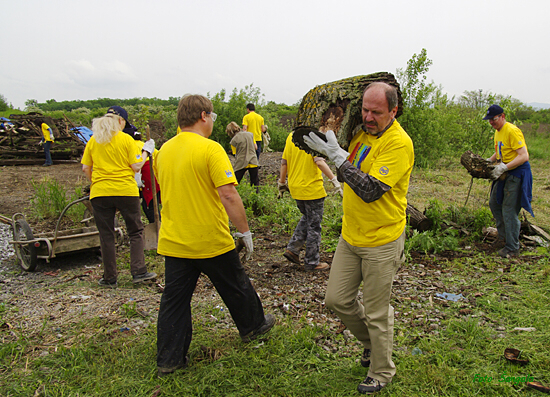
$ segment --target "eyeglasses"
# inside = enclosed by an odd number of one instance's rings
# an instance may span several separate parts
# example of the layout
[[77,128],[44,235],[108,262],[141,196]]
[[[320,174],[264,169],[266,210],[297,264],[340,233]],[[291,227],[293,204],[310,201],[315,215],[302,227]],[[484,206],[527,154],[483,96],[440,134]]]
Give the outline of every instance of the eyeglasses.
[[503,115],[498,115],[496,116],[495,116],[491,119],[489,120],[494,122],[496,121]]
[[206,114],[209,114],[213,122],[215,122],[217,118],[217,114],[213,112],[206,112]]

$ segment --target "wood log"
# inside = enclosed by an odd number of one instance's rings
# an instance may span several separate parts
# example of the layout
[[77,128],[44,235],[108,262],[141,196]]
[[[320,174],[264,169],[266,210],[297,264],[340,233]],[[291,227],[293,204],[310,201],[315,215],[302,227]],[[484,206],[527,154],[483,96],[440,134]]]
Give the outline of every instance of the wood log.
[[385,82],[397,88],[398,96],[398,108],[397,117],[401,116],[403,109],[403,102],[399,85],[392,73],[380,72],[367,75],[353,77],[317,86],[309,91],[302,99],[295,122],[295,126],[310,126],[322,131],[330,129],[334,131],[338,139],[340,146],[346,149],[354,135],[360,130],[362,123],[361,109],[364,89],[372,82]]
[[407,203],[406,213],[408,222],[411,227],[421,232],[423,232],[431,229],[433,222],[428,218],[421,212],[411,205]]
[[491,174],[496,165],[489,162],[485,159],[478,155],[468,150],[461,157],[460,162],[466,169],[472,177],[477,178],[488,179],[492,179]]

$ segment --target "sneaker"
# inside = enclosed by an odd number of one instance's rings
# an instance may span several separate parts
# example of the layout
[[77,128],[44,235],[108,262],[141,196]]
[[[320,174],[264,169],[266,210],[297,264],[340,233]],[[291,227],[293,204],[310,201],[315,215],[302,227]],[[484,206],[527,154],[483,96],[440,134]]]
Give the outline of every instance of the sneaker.
[[518,256],[518,251],[513,251],[508,249],[508,248],[505,247],[498,251],[498,255],[503,258],[507,258],[516,257]]
[[366,394],[372,394],[379,391],[384,387],[388,384],[387,383],[381,382],[378,380],[372,378],[368,376],[359,384],[357,389],[359,393]]
[[360,361],[361,365],[362,366],[366,368],[370,366],[370,362],[371,350],[365,348],[362,353]]
[[133,276],[133,283],[141,283],[141,282],[149,280],[154,279],[157,277],[157,274],[153,272],[147,272],[142,274],[136,275]]
[[298,264],[300,264],[300,260],[299,255],[298,255],[287,249],[284,253],[283,256],[288,260],[291,262]]
[[110,280],[106,280],[103,278],[102,278],[98,281],[98,285],[103,287],[107,287],[116,288],[117,286],[117,281],[116,279]]
[[311,271],[309,272],[318,271],[328,270],[330,269],[330,265],[327,264],[329,263],[321,262],[316,266],[314,267],[304,267],[305,271]]
[[244,336],[241,336],[242,341],[245,342],[249,342],[268,332],[274,325],[276,321],[274,316],[271,314],[267,314],[266,316],[265,314],[265,319],[264,324],[257,329]]
[[173,367],[157,367],[157,374],[158,378],[161,378],[174,372],[179,369],[187,367],[189,361],[189,357],[187,355],[184,360],[184,363],[177,365]]

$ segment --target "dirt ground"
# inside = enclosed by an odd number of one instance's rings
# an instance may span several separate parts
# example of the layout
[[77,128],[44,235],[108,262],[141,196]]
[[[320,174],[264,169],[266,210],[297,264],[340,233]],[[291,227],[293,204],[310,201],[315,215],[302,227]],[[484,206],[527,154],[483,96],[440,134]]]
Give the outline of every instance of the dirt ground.
[[[0,301],[18,310],[6,310],[4,320],[9,332],[7,338],[17,338],[17,333],[24,332],[29,338],[46,328],[33,354],[46,354],[60,343],[70,347],[73,339],[70,329],[86,319],[103,318],[108,332],[118,332],[126,329],[135,332],[155,322],[164,281],[162,273],[152,284],[137,286],[132,284],[129,269],[120,269],[118,289],[100,289],[96,282],[102,276],[101,262],[96,251],[55,258],[49,263],[40,261],[35,273],[23,272],[14,259],[4,261],[0,267]],[[273,233],[269,230],[255,230],[255,249],[251,260],[244,264],[267,311],[279,317],[306,318],[310,324],[326,324],[336,332],[349,333],[336,317],[324,307],[324,296],[329,272],[308,273],[298,265],[289,263],[282,255],[290,236]],[[426,333],[436,333],[443,316],[437,308],[448,303],[433,297],[435,292],[464,293],[465,299],[461,307],[466,314],[475,302],[474,296],[456,287],[445,288],[442,280],[452,274],[445,267],[446,263],[456,257],[477,256],[476,250],[493,251],[490,246],[481,244],[470,249],[433,256],[413,254],[413,260],[401,268],[395,280],[393,303],[396,308],[396,321],[409,321],[405,318],[412,310],[421,311],[429,321],[417,322]],[[56,179],[68,187],[87,185],[79,163],[56,165],[51,167],[31,166],[6,167],[0,168],[0,214],[10,217],[15,213],[27,211],[33,192],[33,181],[39,181],[46,175]],[[213,307],[223,307],[223,303],[207,278],[201,276],[194,299],[195,305],[205,302]],[[261,157],[260,179],[265,181],[270,174],[278,175],[281,153],[264,153]],[[206,316],[198,321],[210,322],[214,326],[228,328],[233,326],[229,315]],[[502,272],[506,272],[514,261],[523,259],[502,260]],[[321,252],[321,260],[332,264],[332,253]],[[330,350],[336,349],[329,340],[317,341]],[[123,247],[117,255],[124,257],[128,255],[128,247]],[[128,315],[129,311],[136,311],[137,316]],[[153,254],[147,254],[148,263]],[[162,261],[155,257],[157,265]],[[149,268],[154,271],[163,269]]]

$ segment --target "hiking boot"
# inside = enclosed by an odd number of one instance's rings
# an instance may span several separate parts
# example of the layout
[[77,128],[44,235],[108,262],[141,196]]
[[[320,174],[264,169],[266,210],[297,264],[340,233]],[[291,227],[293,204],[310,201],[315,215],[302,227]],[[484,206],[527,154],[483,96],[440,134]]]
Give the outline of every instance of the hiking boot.
[[499,237],[492,243],[492,248],[496,250],[499,249],[504,248],[506,243],[507,242],[503,239]]
[[98,285],[102,287],[106,287],[117,288],[117,280],[115,279],[110,280],[106,280],[103,278],[102,278],[98,281]]
[[184,363],[177,365],[173,367],[157,367],[158,371],[157,374],[158,378],[161,378],[174,372],[179,369],[187,367],[189,361],[189,357],[187,355],[184,360]]
[[331,266],[324,262],[320,262],[317,266],[313,267],[306,266],[304,267],[305,271],[314,272],[314,271],[318,271],[329,270]]
[[372,394],[379,391],[384,387],[388,384],[387,383],[381,382],[378,380],[372,378],[368,376],[359,384],[357,389],[359,393],[366,394]]
[[274,325],[276,321],[274,316],[271,314],[267,314],[266,316],[265,314],[265,319],[264,324],[254,331],[253,331],[246,335],[242,336],[241,337],[242,341],[245,342],[249,342],[268,332]]
[[299,255],[298,255],[287,249],[284,253],[283,256],[288,260],[296,264],[300,264],[300,260]]
[[365,348],[362,353],[360,361],[361,365],[362,366],[366,368],[370,366],[370,362],[371,350]]
[[136,275],[133,276],[133,283],[141,283],[141,282],[149,280],[154,279],[157,277],[157,274],[153,272],[147,272],[142,274]]
[[505,247],[498,251],[498,255],[503,258],[507,258],[516,257],[518,256],[518,251],[513,251],[508,249],[508,248]]

